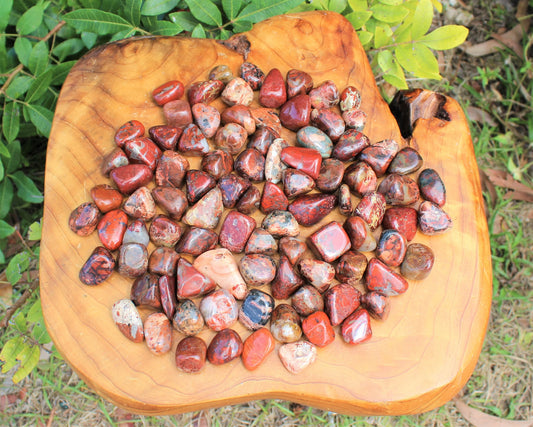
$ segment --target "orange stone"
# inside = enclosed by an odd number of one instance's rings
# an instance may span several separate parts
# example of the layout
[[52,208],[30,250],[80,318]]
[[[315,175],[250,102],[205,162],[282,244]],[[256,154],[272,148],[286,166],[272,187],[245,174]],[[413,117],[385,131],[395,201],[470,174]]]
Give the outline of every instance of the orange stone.
[[241,357],[245,368],[251,371],[257,368],[275,348],[275,341],[270,331],[266,328],[261,328],[253,333],[245,340]]

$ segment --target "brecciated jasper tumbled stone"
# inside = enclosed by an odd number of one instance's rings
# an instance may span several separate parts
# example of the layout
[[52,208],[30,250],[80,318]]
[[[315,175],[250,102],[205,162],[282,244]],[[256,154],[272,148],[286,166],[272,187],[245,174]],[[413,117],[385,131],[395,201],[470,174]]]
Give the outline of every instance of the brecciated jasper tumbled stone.
[[291,212],[298,223],[304,226],[310,226],[319,222],[329,214],[335,207],[337,203],[337,196],[333,194],[327,194],[318,193],[314,194],[308,194],[297,197],[288,207],[289,212]]
[[290,99],[281,107],[280,114],[280,120],[284,127],[291,130],[296,131],[305,126],[309,125],[311,110],[310,97],[305,94],[300,94]]
[[174,187],[179,188],[181,186],[186,174],[190,167],[188,160],[178,152],[167,150],[169,151],[164,151],[157,165],[155,173],[155,181],[157,186],[168,187]]
[[110,172],[110,176],[122,194],[130,194],[140,187],[146,185],[152,180],[153,174],[152,170],[147,165],[141,164],[128,164],[128,165],[117,167]]
[[157,104],[161,106],[168,102],[178,99],[182,97],[184,93],[184,85],[180,81],[175,80],[169,81],[159,86],[152,91],[152,96],[154,100]]
[[233,208],[244,193],[251,185],[251,183],[247,178],[232,174],[227,175],[219,179],[218,186],[220,189],[222,196],[222,202],[225,208]]
[[400,265],[404,258],[407,247],[407,243],[405,238],[398,231],[389,229],[390,230],[384,230],[379,238],[376,250],[376,257],[390,267],[396,267]]
[[302,279],[295,270],[286,256],[281,256],[279,260],[278,268],[273,282],[272,283],[271,288],[272,296],[277,299],[286,299],[300,287],[303,283]]
[[218,148],[223,149],[227,151],[233,155],[239,153],[246,143],[248,135],[245,129],[240,125],[236,123],[229,123],[218,129],[214,140],[215,144]]
[[387,317],[390,310],[389,297],[381,294],[378,292],[373,291],[365,293],[361,297],[361,306],[367,310],[371,316],[377,319],[383,320]]
[[318,290],[314,286],[308,285],[304,285],[297,290],[291,297],[291,304],[298,314],[302,316],[307,316],[314,312],[324,310],[324,302],[322,296]]
[[325,192],[333,192],[337,190],[341,184],[343,178],[344,170],[344,165],[340,160],[329,158],[330,159],[325,159],[322,163],[319,176],[316,180],[316,186],[320,191]]
[[283,148],[281,151],[280,157],[283,163],[306,173],[314,179],[317,179],[319,175],[322,162],[322,154],[317,150],[313,148],[289,146]]
[[287,370],[293,374],[297,374],[301,372],[316,360],[317,352],[316,347],[308,341],[299,341],[282,345],[279,349],[279,356],[282,363]]
[[113,273],[115,265],[115,260],[109,250],[101,246],[97,246],[82,267],[79,274],[80,281],[86,285],[98,285],[104,281]]
[[227,363],[239,357],[243,350],[243,343],[238,333],[231,329],[225,329],[220,331],[214,336],[207,349],[207,360],[214,365],[219,365]]
[[306,280],[321,293],[327,290],[335,277],[335,270],[332,265],[324,261],[313,259],[303,259],[298,263],[299,270]]
[[287,197],[290,198],[305,194],[309,192],[314,189],[316,185],[314,180],[310,176],[303,172],[293,168],[289,168],[284,171],[283,176],[283,189]]
[[276,184],[268,181],[264,184],[263,191],[261,196],[260,205],[260,210],[265,214],[278,210],[282,211],[286,210],[289,203],[288,199],[281,188]]
[[146,164],[153,171],[155,170],[158,160],[161,156],[162,152],[158,146],[150,139],[145,137],[139,137],[126,141],[123,148],[126,154],[132,163],[137,163]]
[[101,171],[103,175],[107,177],[113,169],[123,166],[129,165],[129,160],[123,150],[117,147],[104,157],[102,162]]
[[286,102],[287,98],[285,82],[281,73],[277,68],[273,68],[268,73],[262,83],[259,94],[259,102],[262,106],[270,108],[279,108]]
[[265,76],[264,72],[256,65],[249,62],[244,62],[240,68],[240,75],[249,85],[254,91],[260,89],[263,83]]
[[260,190],[256,187],[252,185],[247,189],[237,203],[236,207],[238,211],[244,214],[249,215],[255,212],[258,208],[260,204],[261,194]]
[[319,129],[313,126],[307,126],[302,128],[298,131],[296,135],[297,139],[297,144],[302,147],[307,148],[314,149],[318,151],[323,159],[330,157],[333,149],[333,145],[332,141],[328,135]]
[[203,298],[200,304],[200,311],[208,327],[216,331],[220,331],[231,326],[237,320],[238,314],[238,306],[236,300],[230,292],[224,289],[218,289]]
[[122,125],[116,132],[114,136],[114,140],[118,147],[123,147],[124,143],[128,140],[144,135],[145,131],[144,125],[140,122],[136,120],[130,120]]
[[250,105],[253,99],[253,91],[249,84],[243,79],[238,77],[236,77],[227,83],[223,91],[222,90],[221,98],[225,104],[231,106],[236,104],[240,104],[248,106]]
[[199,103],[203,103],[208,104],[217,98],[218,98],[224,87],[224,83],[220,80],[212,79],[214,80],[202,81],[198,81],[192,84],[190,87],[187,95],[190,105],[193,105]]
[[339,95],[338,88],[332,80],[326,80],[316,87],[309,92],[309,96],[311,97],[312,101],[312,106],[317,109],[324,108],[331,108],[339,103]]
[[296,264],[307,249],[306,243],[294,237],[287,237],[282,237],[279,241],[279,254],[286,256],[292,265]]
[[351,241],[352,249],[361,251],[362,252],[369,252],[374,250],[377,244],[369,225],[359,216],[353,216],[346,219],[343,226]]
[[245,254],[256,254],[273,255],[277,252],[278,248],[278,244],[271,234],[265,230],[261,228],[256,228],[252,233],[249,238],[245,248]]
[[229,82],[230,80],[234,78],[233,74],[229,67],[227,65],[223,64],[221,65],[216,66],[210,71],[209,76],[208,75],[209,80],[219,80],[223,82],[225,84]]
[[156,247],[150,255],[148,263],[148,268],[151,273],[163,275],[169,275],[174,276],[176,271],[176,267],[178,260],[180,256],[173,248],[165,247]]
[[401,273],[405,278],[413,280],[422,280],[428,276],[434,264],[434,254],[431,248],[421,243],[411,243],[408,247],[400,269]]
[[243,214],[237,211],[231,211],[226,217],[222,225],[219,236],[219,244],[223,247],[235,253],[239,253],[243,251],[248,239],[253,231],[256,227],[256,221],[251,217]]
[[172,320],[173,326],[177,331],[184,334],[184,335],[191,336],[198,334],[204,327],[205,323],[204,319],[200,311],[193,301],[185,299],[178,304]]
[[180,370],[186,373],[195,373],[200,371],[205,365],[207,351],[207,347],[204,341],[198,337],[190,336],[182,339],[178,344],[176,348],[175,359],[176,367]]
[[338,208],[340,213],[345,216],[351,216],[353,208],[351,197],[351,193],[349,187],[345,184],[341,184],[338,191]]
[[256,130],[256,126],[255,121],[248,106],[240,105],[239,104],[226,108],[222,113],[221,118],[223,124],[230,123],[236,123],[243,127],[249,135],[253,134]]
[[383,176],[399,149],[398,143],[392,139],[386,139],[366,147],[360,154],[359,159],[369,164],[376,173],[377,177]]
[[113,320],[122,334],[130,340],[134,342],[142,342],[144,338],[144,332],[142,320],[137,309],[131,300],[127,299],[121,299],[113,304],[111,311]]
[[340,97],[339,106],[342,111],[346,111],[355,108],[360,108],[361,102],[361,96],[360,92],[356,87],[352,86],[348,86],[340,93]]
[[266,325],[270,319],[274,306],[274,299],[268,294],[258,289],[251,289],[250,291],[244,300],[239,311],[239,320],[247,329],[256,330]]
[[411,207],[391,207],[386,210],[383,218],[382,225],[383,229],[394,229],[403,235],[407,241],[411,241],[415,236],[417,229],[417,211]]
[[233,156],[224,150],[215,150],[210,152],[202,158],[201,167],[202,171],[208,173],[217,180],[226,175],[230,174],[233,169]]
[[163,215],[159,215],[153,219],[150,225],[149,232],[151,241],[156,245],[160,246],[173,247],[180,239],[186,226]]
[[352,164],[344,171],[343,182],[348,185],[352,192],[359,196],[363,196],[377,189],[377,177],[373,169],[365,162],[356,162]]
[[178,148],[180,152],[187,156],[202,156],[208,153],[210,149],[208,142],[204,135],[200,129],[197,125],[191,123],[187,125],[184,129],[183,133],[178,143]]
[[404,293],[408,288],[408,282],[399,274],[392,270],[392,269],[376,258],[372,258],[369,262],[364,277],[367,289],[370,291],[376,291],[388,296],[393,296]]
[[366,269],[368,262],[365,255],[356,251],[350,250],[343,255],[338,262],[335,271],[336,272],[335,277],[342,283],[346,283],[352,285],[359,283]]
[[333,221],[319,229],[310,236],[309,239],[311,246],[320,256],[325,262],[331,262],[336,260],[352,247],[348,236],[340,223]]
[[444,184],[438,173],[432,169],[424,169],[419,175],[418,179],[418,183],[422,197],[426,200],[430,201],[441,207],[445,204],[446,198],[446,192]]
[[199,272],[191,263],[183,258],[180,258],[177,265],[176,271],[177,291],[177,295],[180,299],[197,297],[198,296],[207,294],[216,288],[216,284],[215,281]]
[[122,243],[122,240],[127,227],[127,215],[122,209],[117,209],[108,212],[101,218],[97,226],[99,239],[106,248],[112,251],[118,249]]
[[[276,138],[273,132],[269,129],[265,127],[261,127],[256,129],[256,131],[251,135],[247,144],[247,148],[254,148],[261,152],[266,157],[271,145]],[[277,154],[278,159],[282,148],[288,145],[282,138],[278,138],[278,145],[281,144],[279,147],[279,151]]]
[[151,139],[163,150],[174,150],[177,143],[182,133],[182,129],[174,127],[167,125],[157,125],[159,126],[154,126],[149,129],[149,134]]
[[139,188],[132,194],[126,200],[123,206],[124,210],[130,217],[147,221],[152,219],[156,214],[156,206],[150,190],[145,186]]
[[146,343],[149,349],[153,354],[158,355],[166,353],[171,350],[172,334],[171,325],[169,320],[164,313],[158,313],[151,313],[146,319],[144,323],[144,332]]
[[326,109],[313,109],[311,113],[311,124],[315,126],[327,134],[331,140],[335,142],[338,140],[345,130],[345,123],[343,119],[340,115],[333,111],[329,109],[325,108]]
[[191,106],[191,111],[195,122],[202,132],[206,138],[210,138],[214,136],[216,132],[219,127],[221,118],[219,111],[215,107],[202,103],[198,103]]
[[249,286],[263,286],[273,281],[276,273],[276,265],[273,259],[269,255],[259,254],[248,254],[243,256],[239,262],[241,275]]
[[175,276],[165,275],[159,277],[158,284],[160,292],[161,304],[164,312],[169,319],[172,319],[176,310],[177,305],[176,286],[176,280]]
[[360,305],[360,298],[361,294],[357,289],[350,285],[346,284],[339,284],[329,289],[324,295],[325,311],[328,315],[333,326],[339,325],[347,317]]
[[243,347],[243,351],[241,355],[242,362],[246,369],[251,370],[255,370],[275,348],[275,342],[273,336],[268,328],[263,327],[257,330],[250,335],[248,337],[244,342]]
[[210,190],[216,186],[216,180],[211,175],[206,172],[192,169],[187,172],[185,182],[186,180],[186,195],[187,199],[191,204],[196,203],[200,199]]
[[142,275],[147,271],[148,263],[148,253],[145,246],[137,243],[128,243],[121,245],[118,258],[118,272],[123,276],[130,278],[134,278]]
[[327,314],[322,311],[316,311],[302,321],[302,329],[304,334],[311,343],[319,347],[324,347],[333,342],[335,338],[335,332],[327,315]]
[[370,339],[372,335],[369,313],[364,309],[360,308],[343,321],[341,328],[341,334],[345,342],[349,344],[359,344]]
[[[267,149],[265,160],[265,180],[274,184],[281,182],[283,172],[288,166],[282,161],[281,154],[284,149],[288,147],[288,144],[281,138],[276,138],[272,142]],[[320,158],[321,162],[321,156],[317,153]],[[254,145],[257,146],[258,144]]]
[[297,312],[289,304],[278,304],[272,312],[270,329],[273,336],[277,341],[285,343],[299,340],[302,334],[300,323],[300,318]]
[[178,220],[180,220],[188,206],[188,202],[185,194],[179,189],[171,187],[157,187],[152,190],[152,196],[156,204],[166,211],[171,218]]
[[138,243],[143,245],[148,246],[150,239],[149,234],[144,221],[140,220],[133,220],[127,227],[123,237],[123,244],[130,243]]
[[364,195],[354,210],[354,215],[360,216],[370,227],[371,230],[375,230],[381,223],[386,209],[386,202],[384,196],[377,192],[373,191]]
[[224,210],[221,191],[218,187],[215,187],[206,194],[194,205],[190,207],[183,218],[183,222],[189,225],[201,228],[213,229],[217,227],[221,216]]
[[301,94],[305,94],[309,92],[313,87],[313,80],[311,76],[307,73],[303,71],[295,69],[292,69],[287,72],[286,76],[287,94],[289,99],[297,95]]
[[386,202],[391,205],[396,205],[403,206],[410,205],[418,201],[420,197],[418,186],[414,180],[407,176],[392,173],[386,176],[382,181],[378,187],[378,192],[384,195]]
[[276,210],[266,215],[262,222],[262,227],[275,237],[285,237],[283,236],[295,237],[299,235],[300,231],[298,223],[294,217],[293,214],[287,211]]
[[418,208],[418,225],[422,233],[428,235],[434,235],[443,233],[452,227],[452,221],[448,214],[437,205],[429,201],[423,201]]
[[265,158],[259,151],[253,148],[247,148],[241,152],[236,159],[234,167],[236,172],[254,182],[260,182],[264,180]]
[[419,153],[414,149],[410,147],[405,147],[399,151],[393,159],[388,169],[388,173],[397,173],[403,175],[409,174],[414,172],[418,170],[423,164],[423,160]]
[[218,240],[218,235],[215,231],[196,227],[190,227],[181,238],[176,246],[176,251],[179,253],[185,253],[197,256],[209,250],[214,249]]
[[92,233],[96,228],[101,218],[101,214],[96,204],[94,203],[87,202],[82,204],[72,211],[69,218],[69,225],[71,230],[80,236],[86,236]]
[[98,208],[100,212],[105,213],[111,210],[120,208],[123,198],[119,191],[115,189],[109,185],[105,184],[101,184],[96,186],[91,189],[91,197]]
[[355,129],[347,129],[341,136],[337,142],[332,152],[332,157],[342,161],[352,161],[365,148],[370,145],[370,140],[365,134]]
[[159,277],[155,274],[146,273],[135,280],[132,285],[130,294],[130,298],[137,306],[147,306],[158,309],[161,308],[161,303],[160,292],[158,282]]

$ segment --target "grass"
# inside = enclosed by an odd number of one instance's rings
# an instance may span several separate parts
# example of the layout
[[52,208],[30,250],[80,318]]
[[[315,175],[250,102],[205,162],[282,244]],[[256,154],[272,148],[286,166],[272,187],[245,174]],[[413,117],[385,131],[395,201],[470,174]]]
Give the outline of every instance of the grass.
[[[533,351],[533,255],[533,206],[525,202],[508,198],[508,189],[488,186],[484,191],[492,252],[494,291],[490,323],[482,352],[474,373],[463,390],[461,399],[470,407],[501,418],[513,420],[531,419],[533,415],[533,364],[531,358]],[[465,426],[469,424],[452,402],[421,415],[394,417],[350,417],[278,400],[266,400],[175,416],[150,417],[127,414],[93,393],[78,377],[56,352],[52,351],[32,374],[15,387],[7,374],[1,374],[0,395],[25,392],[25,397],[0,412],[1,425],[55,425],[119,426],[123,421],[140,426],[268,426],[272,425],[297,426],[333,425],[338,426]],[[530,57],[522,58],[504,51],[484,58],[465,58],[458,69],[449,71],[449,77],[431,87],[457,98],[466,110],[468,106],[480,107],[490,115],[492,123],[471,121],[471,130],[477,159],[481,170],[501,170],[509,173],[516,181],[531,187],[533,182],[533,101],[533,65]],[[512,14],[501,6],[502,2],[474,1],[472,11],[484,25],[471,31],[470,41],[481,42],[503,25],[510,29],[515,23]],[[531,49],[532,39],[523,40],[524,50]]]

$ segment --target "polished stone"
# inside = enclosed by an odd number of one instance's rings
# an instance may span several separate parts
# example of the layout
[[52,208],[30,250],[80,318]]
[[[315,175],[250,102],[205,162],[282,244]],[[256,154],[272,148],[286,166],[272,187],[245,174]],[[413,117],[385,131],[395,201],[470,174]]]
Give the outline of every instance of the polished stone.
[[411,174],[419,169],[423,165],[423,160],[421,156],[418,151],[413,148],[409,147],[405,147],[399,151],[393,159],[391,163],[388,168],[388,173],[397,173],[403,175]]
[[416,182],[408,176],[393,173],[388,175],[383,179],[378,187],[377,191],[383,194],[387,203],[394,206],[402,206],[411,205],[417,202],[420,198],[420,194],[418,186]]
[[250,215],[258,209],[260,205],[261,193],[259,189],[255,186],[251,185],[244,193],[240,198],[236,205],[237,210],[243,214]]
[[345,253],[339,260],[335,269],[335,276],[339,282],[354,285],[358,284],[362,278],[367,267],[368,261],[365,255],[359,252],[351,250]]
[[[92,233],[97,227],[102,217],[100,211],[95,203],[85,202],[80,205],[72,211],[69,217],[69,228],[78,235],[84,237]],[[121,206],[119,205],[113,210],[116,210]]]
[[222,99],[227,105],[232,106],[237,104],[241,104],[247,106],[251,104],[253,100],[253,91],[249,84],[242,78],[236,77],[226,84],[226,86],[222,92],[221,97]]
[[243,343],[238,333],[231,329],[223,329],[216,334],[210,343],[207,349],[207,358],[212,365],[220,365],[231,362],[233,360],[239,358],[243,350]]
[[113,304],[111,311],[113,320],[116,325],[122,334],[130,340],[137,343],[144,341],[144,330],[142,320],[137,309],[131,300],[127,299],[121,299]]
[[218,183],[222,196],[222,202],[225,208],[233,208],[237,203],[241,197],[245,192],[251,185],[250,181],[246,178],[234,174],[230,174],[220,178]]
[[171,325],[169,320],[164,313],[151,313],[146,319],[144,323],[144,330],[145,340],[149,350],[156,355],[161,355],[171,351],[172,335]]
[[383,229],[393,229],[401,233],[407,241],[411,241],[415,237],[417,229],[417,211],[411,207],[391,207],[386,210],[383,218],[382,225]]
[[329,108],[333,107],[339,103],[339,92],[337,87],[332,80],[326,80],[316,87],[309,92],[309,96],[311,97],[311,101],[312,107],[316,109]]
[[423,201],[418,208],[418,225],[421,232],[426,235],[434,235],[441,234],[449,230],[452,226],[452,221],[449,215],[437,205],[430,201]]
[[282,125],[286,128],[293,131],[297,131],[301,128],[309,125],[311,116],[311,105],[309,96],[305,94],[300,94],[288,100],[281,108],[279,117]]
[[322,311],[316,311],[308,316],[307,318],[302,321],[302,330],[308,340],[313,344],[319,347],[324,347],[332,343],[335,339],[335,332],[327,315],[327,314]]
[[182,129],[167,125],[160,125],[149,128],[149,134],[151,139],[163,150],[174,150],[181,135],[183,131]]
[[236,123],[228,123],[217,130],[214,138],[214,142],[217,147],[224,150],[233,155],[239,153],[245,145],[248,137],[248,134],[242,126]]
[[408,287],[408,283],[404,278],[378,259],[373,257],[369,262],[364,278],[368,291],[376,291],[387,296],[393,296],[401,294],[407,291]]
[[177,297],[181,299],[192,298],[205,295],[212,291],[216,288],[216,282],[198,271],[190,262],[181,257],[178,261],[176,271]]
[[292,213],[288,211],[278,210],[268,213],[262,221],[262,227],[275,237],[282,237],[286,236],[295,237],[299,235],[300,231],[298,223]]
[[350,239],[340,223],[335,221],[332,221],[319,229],[309,236],[309,241],[313,250],[326,262],[331,262],[336,260],[351,248]]
[[282,345],[279,349],[278,353],[281,361],[285,368],[292,374],[298,374],[315,362],[317,353],[316,348],[314,345],[306,341],[299,341]]
[[133,220],[127,227],[123,239],[122,244],[131,243],[138,243],[143,245],[147,247],[149,243],[150,239],[149,234],[144,221],[140,220]]
[[256,130],[256,126],[255,121],[248,106],[240,105],[238,104],[227,108],[222,112],[221,117],[222,123],[226,124],[229,123],[234,123],[238,124],[243,127],[246,131],[248,135],[253,134]]
[[294,342],[300,339],[302,334],[300,318],[298,314],[294,309],[294,308],[287,304],[279,304],[274,309],[271,316],[270,330],[274,338],[278,341],[284,343]]
[[200,303],[200,311],[208,327],[215,331],[220,331],[229,327],[234,324],[238,316],[238,306],[236,301],[230,292],[224,289],[218,289],[203,298]]
[[257,289],[251,289],[247,296],[243,301],[239,313],[239,321],[247,328],[251,330],[256,330],[266,326],[270,319],[275,303],[273,298],[267,293]]
[[138,137],[144,136],[145,132],[145,128],[143,124],[139,121],[135,120],[130,120],[119,127],[114,136],[114,140],[117,146],[121,148],[124,146],[125,142],[131,139]]
[[175,276],[176,272],[176,267],[178,260],[180,256],[173,248],[165,247],[157,247],[151,252],[148,264],[148,268],[150,272],[155,274],[164,275]]
[[281,152],[289,145],[281,138],[276,138],[270,145],[267,152],[265,160],[265,180],[274,184],[281,182],[283,172],[287,166],[282,162],[281,157]]
[[319,222],[327,216],[335,207],[337,203],[337,197],[333,194],[327,194],[315,193],[297,197],[288,207],[289,212],[291,212],[298,223],[304,226],[310,226]]
[[443,182],[440,176],[435,170],[431,169],[424,169],[419,175],[418,179],[418,183],[420,190],[421,195],[425,200],[430,201],[441,207],[445,204],[446,200],[446,190]]
[[354,211],[354,215],[360,216],[370,227],[371,230],[375,230],[381,223],[385,212],[386,202],[383,195],[375,191],[365,194],[356,207]]
[[271,292],[273,297],[279,300],[285,299],[291,296],[298,288],[304,284],[303,280],[292,265],[286,256],[281,256],[279,260],[278,266],[274,280],[271,285]]
[[245,254],[256,254],[273,255],[277,253],[278,247],[278,243],[271,234],[267,231],[261,228],[256,228],[252,233],[249,238],[245,248]]
[[275,342],[273,336],[268,328],[263,327],[252,333],[244,342],[241,357],[244,367],[251,371],[257,369],[274,349],[275,347]]
[[224,176],[230,174],[233,169],[233,156],[224,150],[215,150],[210,152],[202,158],[201,166],[201,170],[205,172],[210,174],[213,178],[217,180]]
[[113,272],[115,267],[115,260],[109,250],[102,246],[98,246],[93,251],[80,270],[79,275],[80,281],[86,285],[94,286],[99,284],[106,280]]
[[345,123],[342,117],[335,112],[329,109],[313,109],[311,113],[311,117],[310,121],[312,125],[318,128],[327,134],[332,141],[337,142],[345,130]]
[[390,309],[389,297],[385,296],[378,292],[372,291],[366,293],[361,296],[361,306],[367,310],[370,315],[374,318],[381,320],[385,320],[388,316]]
[[222,214],[224,210],[221,191],[218,187],[215,187],[205,195],[194,205],[190,207],[183,218],[183,222],[189,225],[201,228],[213,229],[217,227]]
[[126,213],[121,208],[107,212],[99,221],[97,227],[99,239],[106,248],[111,251],[118,249],[122,243],[123,237],[126,230],[128,221]]
[[369,340],[372,336],[372,332],[369,313],[366,310],[361,308],[348,317],[342,324],[341,329],[341,334],[345,342],[353,345],[362,343]]
[[401,273],[405,278],[413,280],[422,280],[426,278],[433,268],[435,257],[431,248],[421,243],[413,243],[408,246],[405,256],[400,268]]
[[179,253],[184,253],[197,256],[209,250],[214,249],[218,241],[218,235],[215,231],[207,229],[195,227],[190,227],[184,234],[176,246],[176,251]]
[[288,258],[291,264],[294,265],[298,262],[307,249],[306,243],[294,237],[290,237],[284,236],[279,241],[279,254],[284,255]]
[[385,139],[367,147],[360,153],[359,159],[369,164],[376,173],[379,178],[384,175],[393,158],[397,153],[399,149],[398,143],[392,139]]
[[316,188],[322,192],[330,193],[336,191],[339,187],[343,179],[344,171],[344,164],[339,160],[330,158],[328,159],[324,159],[321,166],[320,173],[316,181]]
[[407,242],[401,233],[395,230],[387,229],[382,232],[377,244],[376,253],[376,257],[385,264],[391,267],[397,267],[403,262],[407,247]]
[[239,262],[241,275],[249,286],[262,286],[270,283],[274,280],[276,272],[276,265],[274,261],[270,256],[262,254],[247,254],[241,258]]
[[352,164],[344,171],[343,182],[348,185],[351,191],[359,197],[361,197],[371,192],[376,191],[377,187],[377,176],[371,167],[366,162],[356,162]]
[[[102,184],[96,186],[92,188],[90,193],[95,205],[96,205],[101,213],[106,213],[112,210],[120,208],[123,198],[119,191],[110,186],[106,184]],[[94,227],[96,229],[96,223]],[[91,222],[89,220],[89,225]]]
[[161,150],[151,139],[144,137],[139,137],[126,141],[123,148],[131,163],[147,164],[153,172],[155,169],[158,161],[162,154]]
[[231,211],[225,218],[219,233],[219,244],[223,247],[235,253],[239,253],[243,251],[248,239],[253,231],[256,227],[256,223],[255,219],[237,211]]
[[119,167],[129,165],[129,160],[123,150],[117,147],[112,151],[104,157],[101,167],[101,171],[104,176],[109,176],[111,171]]
[[186,185],[186,196],[189,203],[194,204],[199,200],[208,192],[215,187],[217,183],[214,177],[207,173],[200,170],[192,169],[187,172],[185,181]]
[[269,108],[280,108],[287,100],[286,86],[282,75],[278,68],[273,68],[268,73],[262,83],[259,93],[259,103],[263,106]]
[[265,76],[264,72],[256,65],[252,63],[248,62],[244,62],[240,68],[240,75],[250,86],[252,90],[259,90],[264,82]]
[[182,135],[178,143],[178,150],[182,153],[187,156],[203,156],[209,152],[210,148],[208,142],[201,129],[195,124],[191,123],[185,127]]
[[338,325],[359,307],[361,294],[356,288],[348,284],[339,284],[329,289],[324,295],[325,311],[329,317],[332,325],[334,326]]
[[209,80],[207,81],[202,81],[194,82],[190,87],[188,91],[188,100],[191,106],[200,103],[208,104],[218,98],[224,88],[224,83],[219,80]]
[[311,76],[307,73],[303,71],[295,69],[290,69],[287,73],[286,77],[287,93],[289,99],[298,95],[303,94],[307,94],[313,87],[313,80]]
[[173,318],[178,303],[176,293],[176,277],[168,275],[164,275],[158,278],[158,283],[163,311],[169,319]]
[[328,135],[316,127],[312,126],[307,126],[302,128],[297,132],[296,136],[297,140],[297,144],[302,147],[317,150],[320,154],[322,158],[326,158],[330,157],[333,149],[333,145],[332,141]]
[[364,252],[370,252],[375,250],[377,243],[368,224],[359,216],[353,216],[346,219],[343,226],[349,237],[352,245],[352,249]]
[[307,281],[321,293],[325,292],[329,288],[335,277],[335,269],[330,263],[323,261],[309,258],[309,259],[301,259],[298,265],[300,273],[302,274]]
[[[314,179],[317,179],[320,173],[322,158],[321,154],[316,150],[311,148],[288,146],[290,147],[284,147],[281,151],[280,157],[282,162],[298,170],[305,172]],[[281,172],[280,177],[281,179]]]
[[364,149],[370,145],[370,141],[368,137],[359,131],[352,129],[348,129],[341,135],[332,152],[332,157],[342,161],[352,161]]
[[198,337],[186,337],[177,344],[175,358],[176,367],[181,371],[187,373],[196,373],[202,370],[205,365],[207,351],[207,347],[204,341]]
[[206,138],[210,138],[214,136],[218,129],[219,128],[221,119],[219,111],[215,107],[202,103],[197,103],[192,106],[191,111],[194,118],[194,121]]
[[324,309],[324,302],[322,296],[318,290],[314,286],[308,285],[303,285],[292,295],[291,300],[291,304],[298,314],[302,316],[307,316],[315,312],[320,311]]
[[156,214],[156,206],[150,190],[144,186],[139,188],[126,199],[123,206],[123,210],[131,217],[145,221],[151,220]]
[[205,321],[199,309],[194,302],[188,299],[186,299],[179,302],[172,320],[173,327],[179,332],[190,337],[197,334],[205,327]]
[[157,104],[161,106],[171,101],[176,100],[182,97],[184,93],[184,87],[183,83],[177,80],[173,80],[162,84],[152,91],[152,96],[154,100]]
[[303,172],[293,168],[289,168],[284,171],[283,176],[283,190],[285,194],[289,198],[296,197],[307,193],[314,189],[316,185],[314,180],[310,176]]
[[169,216],[174,219],[179,221],[185,211],[188,207],[188,202],[185,194],[180,189],[172,187],[156,187],[152,189],[152,196],[156,204],[169,214]]
[[175,100],[167,103],[163,106],[163,113],[165,117],[166,123],[170,126],[179,128],[183,128],[192,123],[192,114],[191,109],[189,103],[185,100]]
[[186,174],[190,167],[188,160],[183,156],[177,152],[173,151],[164,151],[157,165],[155,173],[155,181],[157,186],[166,187],[171,187],[180,188],[186,175]]
[[339,211],[342,215],[347,216],[351,216],[353,209],[351,194],[350,189],[347,184],[341,184],[338,191],[338,205]]
[[153,219],[149,228],[149,233],[151,241],[157,246],[174,247],[182,236],[185,230],[185,226],[182,224],[163,215],[159,215]]
[[352,86],[346,86],[340,94],[339,107],[342,112],[355,108],[359,109],[361,105],[361,93],[356,87]]
[[137,243],[127,243],[121,245],[119,249],[118,262],[118,270],[119,274],[125,277],[132,278],[138,277],[142,275],[147,271],[148,265],[148,253],[145,246]]
[[158,285],[159,275],[147,273],[134,280],[130,293],[130,299],[138,306],[145,306],[157,309],[161,309],[161,302],[159,284]]
[[237,173],[253,182],[260,182],[264,180],[265,164],[265,157],[257,150],[253,148],[245,148],[237,157],[235,161],[234,168]]

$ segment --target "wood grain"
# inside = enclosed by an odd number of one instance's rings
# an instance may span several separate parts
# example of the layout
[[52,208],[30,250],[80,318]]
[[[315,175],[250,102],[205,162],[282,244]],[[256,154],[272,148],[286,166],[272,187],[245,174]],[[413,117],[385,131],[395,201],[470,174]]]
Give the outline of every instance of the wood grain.
[[[346,414],[406,414],[423,412],[444,404],[462,388],[474,369],[485,336],[491,301],[491,265],[489,243],[476,162],[467,123],[458,103],[448,97],[441,108],[449,114],[449,122],[424,113],[416,122],[410,144],[418,148],[425,160],[425,166],[438,170],[448,188],[445,208],[455,224],[448,234],[429,238],[418,233],[415,240],[430,245],[437,257],[432,274],[422,283],[411,282],[408,292],[392,299],[391,316],[384,322],[373,321],[373,338],[365,344],[350,347],[338,337],[332,345],[318,350],[317,362],[298,376],[286,372],[275,353],[252,374],[237,360],[225,366],[207,365],[199,375],[186,375],[175,369],[173,352],[160,357],[151,355],[144,344],[135,344],[125,339],[114,325],[109,311],[114,301],[128,296],[131,283],[116,273],[99,287],[87,287],[78,280],[78,271],[99,241],[95,234],[83,239],[68,230],[68,216],[77,205],[90,200],[89,191],[94,185],[109,182],[100,173],[101,158],[113,149],[114,131],[127,120],[138,119],[147,127],[164,123],[161,109],[149,98],[152,89],[169,80],[178,79],[187,85],[205,78],[216,64],[227,64],[236,75],[243,57],[214,41],[182,38],[139,38],[99,47],[82,58],[68,76],[58,102],[47,153],[43,236],[41,250],[41,295],[46,324],[57,348],[73,368],[96,392],[118,405],[136,413],[161,414],[184,412],[266,398],[280,398]],[[291,67],[308,71],[317,83],[330,78],[341,89],[352,83],[362,91],[362,107],[370,117],[365,132],[373,142],[392,137],[404,144],[397,123],[378,92],[367,58],[349,22],[335,13],[315,12],[277,17],[256,25],[246,36],[251,44],[248,60],[266,71],[277,66],[284,75]],[[337,212],[321,223],[301,231],[304,237],[332,219],[343,220]],[[250,333],[238,324],[235,328],[244,339]],[[201,335],[208,343],[213,333],[204,330]],[[198,167],[199,159],[190,157],[192,167]],[[293,143],[294,135],[286,131],[285,138]],[[181,336],[175,332],[173,350]],[[212,104],[222,108],[220,100]]]

